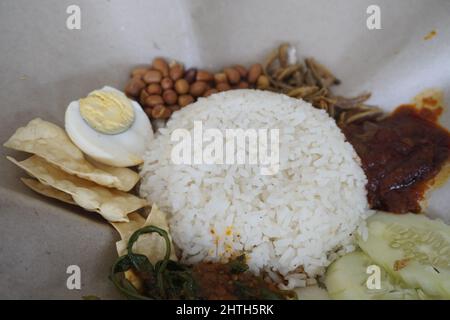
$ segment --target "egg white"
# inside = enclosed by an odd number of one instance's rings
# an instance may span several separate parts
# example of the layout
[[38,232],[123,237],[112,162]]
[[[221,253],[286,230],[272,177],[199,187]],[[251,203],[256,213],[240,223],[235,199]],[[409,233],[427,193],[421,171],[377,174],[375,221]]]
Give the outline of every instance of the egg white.
[[[153,132],[151,124],[147,116],[138,103],[134,101],[130,100],[135,114],[134,123],[125,131],[115,135],[101,133],[90,127],[81,115],[79,101],[74,101],[69,104],[65,114],[65,128],[67,133],[71,139],[82,151],[95,160],[101,163],[118,167],[126,167],[138,165],[143,162],[143,155],[150,140],[153,140]],[[121,92],[116,89],[109,87],[105,87],[100,91]]]

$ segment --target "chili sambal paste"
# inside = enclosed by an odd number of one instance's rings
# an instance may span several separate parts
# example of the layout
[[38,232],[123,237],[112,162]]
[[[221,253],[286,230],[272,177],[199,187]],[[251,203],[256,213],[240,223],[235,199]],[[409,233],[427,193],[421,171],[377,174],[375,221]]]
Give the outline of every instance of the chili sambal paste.
[[433,110],[418,109],[413,105],[403,105],[398,108],[390,115],[379,121],[368,121],[352,124],[342,129],[345,135],[354,148],[361,159],[363,168],[368,178],[368,200],[371,208],[397,213],[413,212],[417,213],[421,211],[420,203],[426,190],[442,168],[447,164],[450,156],[450,136],[448,131],[436,123],[437,117],[442,110],[438,108]]

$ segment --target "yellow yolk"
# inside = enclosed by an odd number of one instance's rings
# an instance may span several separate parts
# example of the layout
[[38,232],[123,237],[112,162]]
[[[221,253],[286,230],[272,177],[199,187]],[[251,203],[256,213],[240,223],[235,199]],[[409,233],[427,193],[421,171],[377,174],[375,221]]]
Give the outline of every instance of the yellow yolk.
[[98,91],[91,92],[86,98],[80,99],[79,103],[80,107],[80,113],[82,117],[90,127],[101,133],[108,134],[116,134],[124,132],[133,124],[135,116],[133,107],[127,97],[119,93],[107,91]]

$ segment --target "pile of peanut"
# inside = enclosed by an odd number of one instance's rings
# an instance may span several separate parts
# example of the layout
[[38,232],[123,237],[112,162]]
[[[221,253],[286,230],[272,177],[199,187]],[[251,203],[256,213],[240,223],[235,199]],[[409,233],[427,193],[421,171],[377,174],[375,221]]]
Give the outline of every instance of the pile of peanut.
[[224,68],[221,72],[213,73],[203,70],[199,70],[192,68],[185,70],[183,64],[176,62],[167,63],[166,59],[160,58],[155,58],[149,67],[140,67],[133,70],[131,74],[131,78],[125,89],[125,93],[130,97],[138,101],[151,119],[168,119],[176,111],[194,102],[200,97],[206,97],[214,93],[235,89],[253,88],[264,89],[270,88],[269,78],[263,74],[263,69],[261,64],[254,64],[248,69],[241,65]]

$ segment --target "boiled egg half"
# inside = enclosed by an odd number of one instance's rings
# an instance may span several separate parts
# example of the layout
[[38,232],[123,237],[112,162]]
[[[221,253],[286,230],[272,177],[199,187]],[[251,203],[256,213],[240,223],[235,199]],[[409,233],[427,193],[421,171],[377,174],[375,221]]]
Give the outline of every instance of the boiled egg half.
[[65,114],[65,129],[72,141],[87,155],[98,162],[112,166],[121,167],[137,166],[143,162],[143,155],[149,142],[153,139],[153,132],[151,124],[147,116],[138,103],[127,98],[124,93],[111,87],[106,87],[93,91],[86,97],[70,103]]

